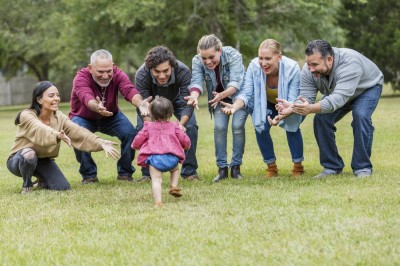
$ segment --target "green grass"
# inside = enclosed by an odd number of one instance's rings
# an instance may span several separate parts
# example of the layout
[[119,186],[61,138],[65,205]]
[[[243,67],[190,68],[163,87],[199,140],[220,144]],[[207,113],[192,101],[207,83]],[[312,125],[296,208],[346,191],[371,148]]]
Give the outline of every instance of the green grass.
[[[0,192],[1,196],[0,215],[0,264],[7,265],[322,265],[400,265],[400,211],[399,138],[400,126],[398,122],[400,97],[386,97],[381,99],[373,118],[375,129],[373,152],[374,173],[372,177],[364,180],[356,180],[353,176],[350,165],[353,138],[350,125],[351,115],[338,124],[337,142],[340,152],[346,164],[343,175],[316,182],[310,178],[321,171],[316,143],[312,131],[312,116],[306,118],[302,125],[305,148],[305,164],[306,174],[296,181],[289,177],[292,165],[284,131],[278,127],[272,130],[280,176],[269,181],[265,177],[265,166],[257,146],[251,120],[247,121],[247,139],[242,172],[245,179],[237,181],[230,179],[217,184],[210,182],[217,172],[213,143],[213,127],[202,97],[200,111],[196,111],[199,128],[198,158],[200,174],[204,182],[179,182],[185,196],[176,199],[167,194],[169,176],[165,175],[163,198],[165,205],[160,209],[154,209],[149,183],[129,183],[117,181],[115,162],[106,158],[102,152],[94,154],[99,170],[100,183],[82,187],[73,151],[64,144],[57,162],[71,183],[72,190],[67,192],[57,192],[38,190],[26,195],[20,195],[22,180],[9,173],[4,162],[0,168]],[[13,120],[20,107],[4,108],[0,111],[0,142],[1,160],[5,162],[16,131]],[[135,112],[127,104],[122,103],[123,110],[135,125]],[[65,103],[61,109],[67,114],[69,106]],[[140,178],[138,170],[133,178]]]

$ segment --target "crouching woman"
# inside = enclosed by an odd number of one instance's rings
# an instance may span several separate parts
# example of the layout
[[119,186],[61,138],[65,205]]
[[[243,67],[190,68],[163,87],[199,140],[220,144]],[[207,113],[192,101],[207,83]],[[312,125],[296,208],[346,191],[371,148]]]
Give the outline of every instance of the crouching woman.
[[68,116],[64,115],[59,109],[60,98],[58,90],[50,81],[42,81],[37,84],[33,91],[31,106],[27,109],[21,111],[17,116],[14,123],[19,127],[15,139],[15,141],[7,161],[7,167],[12,174],[23,178],[22,193],[31,192],[33,187],[32,176],[36,176],[39,182],[41,187],[51,190],[70,190],[70,184],[53,159],[58,156],[60,148],[61,141],[82,151],[97,151],[104,150],[108,158],[108,154],[114,159],[118,159],[119,153],[113,146],[117,145],[116,143],[106,140],[100,138],[86,129],[81,127],[69,120]]

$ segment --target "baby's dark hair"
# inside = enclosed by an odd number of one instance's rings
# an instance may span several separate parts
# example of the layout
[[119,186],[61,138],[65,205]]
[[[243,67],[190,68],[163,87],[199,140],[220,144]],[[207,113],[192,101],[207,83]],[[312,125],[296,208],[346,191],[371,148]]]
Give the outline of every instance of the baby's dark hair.
[[150,113],[153,121],[170,121],[168,120],[172,117],[174,110],[171,101],[164,97],[157,97],[152,101],[150,105]]

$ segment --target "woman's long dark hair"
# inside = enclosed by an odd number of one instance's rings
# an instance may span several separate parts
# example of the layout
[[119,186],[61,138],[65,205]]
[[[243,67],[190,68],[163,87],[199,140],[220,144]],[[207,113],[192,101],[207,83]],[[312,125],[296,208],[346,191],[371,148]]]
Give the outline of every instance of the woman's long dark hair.
[[[42,81],[38,83],[37,83],[33,91],[32,96],[32,100],[31,104],[29,108],[30,109],[34,110],[38,117],[40,115],[41,111],[41,104],[38,103],[37,99],[43,97],[43,93],[49,88],[54,85],[52,82],[48,81]],[[15,125],[21,124],[20,123],[20,116],[22,111],[20,112],[19,112],[15,119]]]

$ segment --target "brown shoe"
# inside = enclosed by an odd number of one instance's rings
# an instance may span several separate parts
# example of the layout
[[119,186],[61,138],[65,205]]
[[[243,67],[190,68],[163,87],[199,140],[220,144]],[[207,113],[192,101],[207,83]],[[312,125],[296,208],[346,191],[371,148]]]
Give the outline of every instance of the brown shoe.
[[269,178],[275,177],[278,176],[278,170],[277,166],[275,162],[271,163],[267,165],[268,167],[266,171],[266,177]]
[[180,193],[181,189],[178,187],[171,187],[169,191],[169,194],[175,197],[181,197],[182,195],[181,191]]
[[196,174],[192,175],[188,176],[182,178],[185,180],[190,181],[202,181],[202,179]]
[[83,185],[93,183],[95,183],[99,181],[97,177],[93,177],[89,178],[84,178],[81,182]]
[[291,176],[295,178],[301,176],[304,172],[304,167],[301,162],[299,163],[294,163],[292,171],[292,175]]
[[133,180],[133,178],[129,176],[122,176],[118,175],[117,178],[117,180],[126,181],[128,181],[132,182]]

